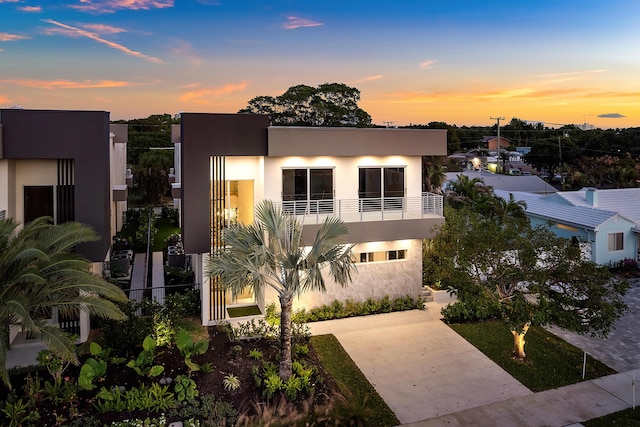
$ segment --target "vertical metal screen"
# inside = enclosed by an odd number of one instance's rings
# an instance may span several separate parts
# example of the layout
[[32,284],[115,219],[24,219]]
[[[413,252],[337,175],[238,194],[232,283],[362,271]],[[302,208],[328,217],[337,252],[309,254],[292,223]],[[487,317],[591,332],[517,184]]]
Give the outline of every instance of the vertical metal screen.
[[58,174],[56,190],[56,216],[55,220],[59,224],[75,220],[74,182],[74,159],[58,159],[57,164],[57,176]]
[[[224,249],[223,233],[225,222],[225,160],[224,156],[212,156],[210,159],[210,222],[209,226],[210,232],[210,255],[214,255],[219,251]],[[210,320],[220,320],[225,318],[226,303],[224,287],[220,282],[219,277],[210,277]]]

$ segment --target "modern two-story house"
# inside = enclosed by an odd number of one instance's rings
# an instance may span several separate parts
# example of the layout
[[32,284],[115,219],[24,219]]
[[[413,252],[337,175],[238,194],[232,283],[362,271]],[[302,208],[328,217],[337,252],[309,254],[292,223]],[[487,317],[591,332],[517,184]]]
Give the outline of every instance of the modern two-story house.
[[[69,111],[2,109],[0,113],[0,218],[13,218],[17,223],[24,224],[38,217],[47,216],[53,218],[54,223],[76,221],[90,225],[102,237],[99,241],[83,244],[76,251],[92,262],[94,273],[101,274],[111,246],[111,239],[122,225],[123,213],[126,209],[126,161],[127,125],[110,125],[109,112],[95,111]],[[89,332],[88,316],[82,316],[79,323],[74,320],[64,327],[70,327],[85,341]],[[13,331],[12,339],[18,337],[20,331]],[[54,312],[52,321],[59,321]]]
[[224,292],[223,285],[201,276],[207,256],[223,244],[222,231],[227,224],[235,222],[250,223],[253,219],[255,205],[264,198],[274,201],[285,211],[298,216],[304,223],[303,234],[306,242],[312,242],[319,225],[328,214],[340,218],[349,226],[348,241],[353,244],[357,271],[350,286],[343,288],[333,283],[327,283],[327,293],[309,292],[294,301],[294,308],[318,306],[336,300],[410,296],[418,297],[422,283],[422,239],[433,236],[435,226],[444,222],[441,195],[422,194],[421,156],[446,155],[446,130],[417,129],[286,127],[270,126],[266,115],[183,113],[174,138],[177,154],[175,194],[179,201],[184,251],[191,255],[193,268],[202,287],[203,324],[211,324],[227,317],[226,308],[240,304],[256,304],[261,307],[278,299],[269,289],[262,295],[245,294],[234,300]]

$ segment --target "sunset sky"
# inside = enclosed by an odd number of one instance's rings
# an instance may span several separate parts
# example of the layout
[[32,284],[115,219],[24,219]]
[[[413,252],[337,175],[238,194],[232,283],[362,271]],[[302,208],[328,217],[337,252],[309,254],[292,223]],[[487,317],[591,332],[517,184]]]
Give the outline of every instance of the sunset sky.
[[103,110],[111,112],[111,120],[146,117],[152,114],[187,112],[238,112],[254,96],[282,94],[290,85],[341,82],[361,90],[360,106],[372,115],[373,123],[403,125],[441,121],[460,126],[493,124],[492,116],[561,124],[589,122],[599,128],[640,127],[640,0],[527,1],[335,0],[0,0],[0,108]]

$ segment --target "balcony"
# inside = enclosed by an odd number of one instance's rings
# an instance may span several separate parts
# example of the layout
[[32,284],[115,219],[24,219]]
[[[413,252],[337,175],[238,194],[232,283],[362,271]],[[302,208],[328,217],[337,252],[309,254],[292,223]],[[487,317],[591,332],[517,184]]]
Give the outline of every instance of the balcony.
[[308,200],[279,202],[274,204],[285,212],[296,215],[305,225],[318,224],[322,223],[327,217],[332,216],[340,219],[346,223],[377,221],[387,221],[443,218],[443,196],[426,192],[420,197],[378,198]]

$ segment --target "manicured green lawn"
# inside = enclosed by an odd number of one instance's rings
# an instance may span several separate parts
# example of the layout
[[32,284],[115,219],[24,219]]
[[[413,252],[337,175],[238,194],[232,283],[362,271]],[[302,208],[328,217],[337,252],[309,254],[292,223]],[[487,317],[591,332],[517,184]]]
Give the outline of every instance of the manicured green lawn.
[[[451,324],[450,327],[490,358],[529,389],[536,392],[568,385],[582,381],[582,373],[584,352],[556,336],[539,327],[531,327],[525,338],[526,342],[525,349],[527,357],[523,362],[512,357],[513,345],[513,338],[511,333],[504,323],[496,321],[470,324]],[[602,363],[588,356],[585,379],[592,379],[617,372]]]
[[180,227],[174,226],[170,219],[166,218],[157,218],[155,224],[157,230],[152,247],[152,252],[161,251],[167,247],[166,239],[173,233],[180,233]]
[[606,427],[613,426],[636,427],[640,426],[640,407],[636,407],[635,409],[629,409],[581,423],[586,427]]
[[372,408],[373,412],[368,425],[382,427],[400,425],[399,421],[395,415],[376,391],[343,348],[334,335],[311,336],[311,343],[316,350],[325,368],[336,381],[343,384],[353,395],[354,398],[361,399],[368,397],[367,406]]
[[234,318],[238,317],[251,316],[260,315],[262,314],[260,310],[257,305],[248,306],[238,307],[226,308],[230,318]]

